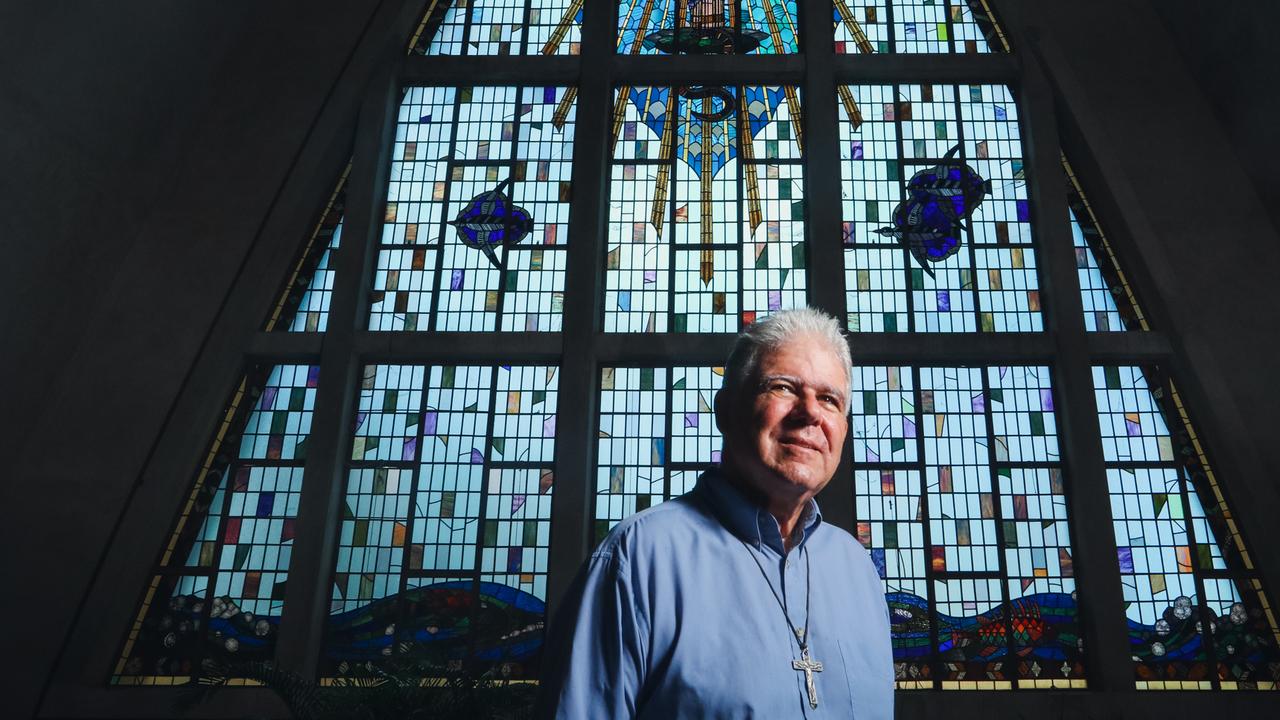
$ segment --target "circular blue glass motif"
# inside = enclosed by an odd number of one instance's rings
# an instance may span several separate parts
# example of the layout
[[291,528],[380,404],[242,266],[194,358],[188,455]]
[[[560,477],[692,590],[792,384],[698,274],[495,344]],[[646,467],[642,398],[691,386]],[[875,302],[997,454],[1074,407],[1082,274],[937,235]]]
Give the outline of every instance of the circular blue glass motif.
[[502,267],[495,253],[497,246],[510,247],[520,242],[532,231],[534,220],[526,210],[513,204],[510,198],[504,191],[512,183],[510,178],[495,188],[473,197],[455,219],[448,222],[456,228],[461,242],[468,246],[482,251],[496,269]]
[[967,230],[966,223],[991,190],[991,185],[961,160],[953,159],[961,146],[955,145],[938,165],[918,172],[908,181],[906,199],[896,206],[893,213],[893,225],[875,230],[880,235],[897,238],[931,277],[934,273],[929,263],[939,263],[959,251],[962,234]]

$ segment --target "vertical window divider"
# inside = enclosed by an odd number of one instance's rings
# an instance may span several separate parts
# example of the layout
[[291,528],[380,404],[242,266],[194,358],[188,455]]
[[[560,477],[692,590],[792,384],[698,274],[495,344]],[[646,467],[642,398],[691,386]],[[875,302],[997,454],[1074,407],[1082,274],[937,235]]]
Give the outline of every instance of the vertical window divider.
[[547,586],[547,619],[551,617],[590,548],[591,510],[599,401],[599,332],[603,314],[604,269],[610,136],[612,119],[613,77],[617,35],[616,2],[584,3],[578,78],[578,105],[571,176],[572,201],[569,213],[568,248],[565,260],[565,296],[561,355],[557,429]]
[[1052,372],[1061,406],[1058,410],[1062,459],[1070,516],[1075,527],[1087,526],[1089,531],[1072,534],[1073,572],[1077,580],[1081,632],[1090,690],[1121,691],[1134,689],[1134,675],[1111,509],[1111,499],[1098,424],[1097,406],[1093,391],[1091,361],[1068,218],[1067,182],[1058,162],[1060,152],[1054,96],[1044,69],[1033,55],[1024,62],[1018,100],[1026,128],[1025,150],[1028,162],[1028,194],[1044,295],[1045,328],[1054,338],[1055,357]]
[[[837,87],[834,71],[835,39],[831,0],[801,0],[799,6],[801,25],[800,41],[805,63],[805,76],[802,84],[805,173],[806,243],[808,250],[805,270],[809,304],[834,316],[843,327],[847,321],[842,234],[842,211],[840,155],[833,150],[839,146]],[[825,520],[845,530],[853,531],[854,503],[850,443],[845,443],[839,469],[822,493],[821,504]]]
[[398,94],[399,48],[392,48],[374,70],[369,93],[360,108],[343,241],[334,258],[335,280],[328,327],[322,349],[320,378],[312,432],[296,523],[297,531],[277,651],[278,665],[306,677],[314,677],[322,647],[324,622],[328,612],[339,512],[345,483],[349,428],[361,359],[357,354],[356,337],[366,320],[372,249],[381,231],[380,199],[385,197],[391,131]]

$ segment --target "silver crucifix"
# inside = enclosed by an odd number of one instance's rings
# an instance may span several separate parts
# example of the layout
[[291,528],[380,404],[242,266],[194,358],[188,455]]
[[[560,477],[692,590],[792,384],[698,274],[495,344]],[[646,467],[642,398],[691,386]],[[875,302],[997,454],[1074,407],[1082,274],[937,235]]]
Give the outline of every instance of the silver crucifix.
[[792,665],[795,671],[804,671],[809,701],[811,708],[817,709],[818,703],[816,688],[814,681],[813,672],[823,672],[823,667],[822,662],[810,659],[807,646],[802,649],[802,656],[800,660],[793,660]]

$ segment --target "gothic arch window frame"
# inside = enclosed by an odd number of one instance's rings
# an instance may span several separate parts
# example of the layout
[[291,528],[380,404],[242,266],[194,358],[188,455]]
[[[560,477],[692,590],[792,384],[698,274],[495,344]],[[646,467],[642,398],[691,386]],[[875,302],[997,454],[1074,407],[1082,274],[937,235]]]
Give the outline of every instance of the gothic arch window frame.
[[[581,55],[552,57],[403,57],[405,43],[417,25],[424,3],[413,0],[378,9],[282,190],[150,457],[42,698],[41,716],[109,717],[166,716],[175,688],[105,688],[102,671],[116,661],[120,628],[130,623],[151,566],[136,561],[163,544],[172,511],[186,491],[193,465],[215,431],[228,389],[251,363],[309,362],[322,366],[312,439],[306,474],[290,588],[276,659],[313,676],[320,656],[349,438],[359,368],[371,362],[498,362],[511,360],[510,347],[519,345],[519,361],[560,363],[560,407],[576,409],[560,416],[555,462],[560,481],[553,504],[549,602],[552,608],[590,548],[600,367],[643,363],[713,365],[723,362],[732,334],[609,334],[602,332],[610,106],[616,85],[705,82],[795,84],[804,92],[807,146],[834,149],[839,139],[837,85],[877,82],[999,82],[1014,88],[1024,121],[1032,216],[1046,302],[1044,333],[858,334],[852,340],[855,363],[916,365],[1018,363],[1049,364],[1060,403],[1061,437],[1073,528],[1098,525],[1098,532],[1073,532],[1090,689],[1060,693],[1026,692],[898,693],[900,713],[922,716],[942,706],[963,717],[989,716],[991,711],[1031,713],[1051,702],[1080,711],[1141,707],[1147,714],[1228,706],[1240,712],[1265,710],[1272,699],[1263,693],[1138,693],[1134,687],[1112,531],[1108,496],[1090,371],[1095,362],[1171,365],[1194,407],[1206,408],[1207,394],[1168,332],[1089,333],[1084,329],[1067,215],[1067,185],[1058,158],[1081,130],[1060,131],[1059,104],[1072,98],[1049,80],[1012,0],[992,0],[1014,49],[1011,55],[842,55],[835,53],[830,0],[800,0],[801,54],[763,57],[630,57],[614,54],[615,3],[591,4],[584,16]],[[463,333],[378,332],[365,330],[374,247],[380,227],[398,88],[408,85],[449,85],[464,77],[474,84],[570,85],[579,91],[573,174],[563,327],[560,333],[514,333]],[[314,226],[316,207],[351,157],[343,247],[336,253],[333,310],[325,334],[262,331],[280,284],[296,260],[297,240]],[[839,317],[845,316],[839,159],[835,153],[810,152],[806,162],[809,302]],[[850,529],[854,516],[848,457],[823,497],[827,519]],[[220,694],[206,709],[210,716],[236,717],[274,702],[261,687]],[[1257,549],[1278,537],[1258,509],[1236,506],[1236,514]],[[1101,214],[1123,246],[1126,211],[1094,192]],[[1259,471],[1252,460],[1216,455],[1224,478]],[[1168,325],[1140,271],[1135,282],[1157,329]],[[1238,447],[1222,439],[1208,413],[1200,413],[1202,432],[1209,447]],[[1257,553],[1260,575],[1274,579],[1277,562]],[[1067,148],[1073,158],[1087,157],[1089,148]]]

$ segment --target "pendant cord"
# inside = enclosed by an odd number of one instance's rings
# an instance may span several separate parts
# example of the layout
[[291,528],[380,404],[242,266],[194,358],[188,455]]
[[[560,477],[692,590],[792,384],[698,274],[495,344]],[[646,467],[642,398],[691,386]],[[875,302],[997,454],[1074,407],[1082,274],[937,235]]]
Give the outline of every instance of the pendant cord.
[[807,653],[808,642],[809,638],[808,633],[810,616],[811,582],[811,567],[809,554],[806,547],[802,546],[800,551],[804,554],[806,566],[806,575],[805,622],[802,630],[797,630],[790,617],[785,595],[780,596],[770,580],[762,564],[746,541],[738,537],[754,561],[775,598],[793,635],[797,638],[802,653]]

